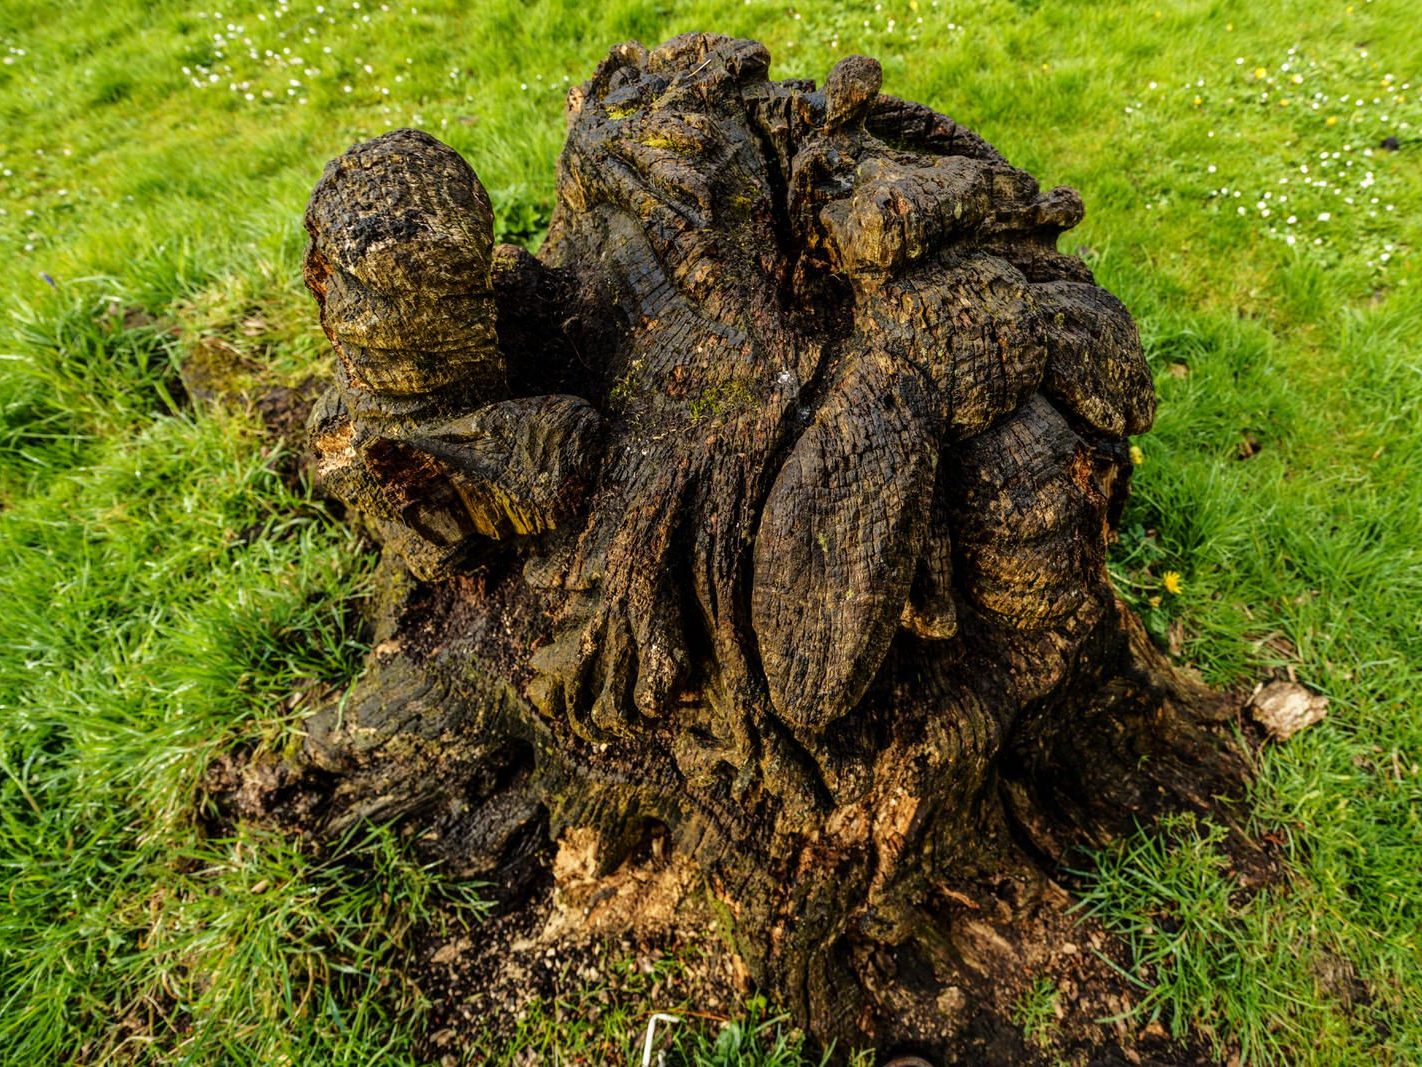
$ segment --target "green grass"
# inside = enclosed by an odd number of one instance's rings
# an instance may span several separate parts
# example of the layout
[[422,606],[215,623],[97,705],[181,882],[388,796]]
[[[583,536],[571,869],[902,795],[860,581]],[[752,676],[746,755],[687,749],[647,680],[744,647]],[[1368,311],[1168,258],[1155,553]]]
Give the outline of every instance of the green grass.
[[1011,1021],[1020,1028],[1025,1038],[1043,1048],[1049,1048],[1057,1025],[1057,1009],[1058,991],[1053,978],[1044,975],[1035,980],[1028,990],[1022,994],[1012,1008]]
[[[930,103],[978,129],[1020,166],[1083,191],[1089,219],[1066,239],[1137,315],[1162,397],[1114,565],[1122,587],[1157,633],[1219,685],[1248,685],[1266,669],[1288,668],[1333,701],[1326,722],[1265,753],[1251,808],[1257,831],[1278,834],[1293,870],[1288,884],[1241,895],[1213,827],[1175,822],[1102,855],[1084,904],[1134,945],[1140,1019],[1200,1033],[1249,1062],[1422,1062],[1422,478],[1422,311],[1417,252],[1422,214],[1422,40],[1406,2],[898,2],[379,0],[223,2],[36,0],[0,6],[0,282],[7,315],[0,347],[0,664],[0,1058],[7,1062],[401,1062],[422,1009],[395,966],[412,923],[477,903],[378,834],[319,856],[298,843],[210,832],[193,804],[203,766],[233,744],[287,745],[303,693],[348,682],[364,651],[351,611],[369,564],[319,506],[283,483],[249,413],[181,407],[173,371],[203,336],[219,336],[287,381],[325,358],[299,278],[301,206],[325,158],[391,125],[423,125],[467,155],[491,190],[502,237],[535,244],[548,217],[566,84],[583,79],[611,43],[705,27],[764,39],[780,75],[822,76],[836,57],[858,50],[883,59],[887,90]],[[798,1056],[793,1038],[758,1007],[731,1031],[679,1023],[681,1055],[692,1062],[781,1063]],[[529,1040],[568,1051],[602,1040],[571,1017],[533,1013]],[[1046,1019],[1035,1000],[1020,1006],[1024,1029]],[[628,1050],[645,1021],[628,1007]]]

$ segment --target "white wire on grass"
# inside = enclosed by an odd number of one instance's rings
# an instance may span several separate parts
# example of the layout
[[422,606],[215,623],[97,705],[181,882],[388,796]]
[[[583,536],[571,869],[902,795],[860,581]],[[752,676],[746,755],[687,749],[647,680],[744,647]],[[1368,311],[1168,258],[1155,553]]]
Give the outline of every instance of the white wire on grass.
[[678,1017],[660,1013],[654,1013],[649,1020],[645,1036],[642,1059],[642,1067],[651,1067],[651,1059],[655,1030],[658,1022],[675,1023],[680,1021]]

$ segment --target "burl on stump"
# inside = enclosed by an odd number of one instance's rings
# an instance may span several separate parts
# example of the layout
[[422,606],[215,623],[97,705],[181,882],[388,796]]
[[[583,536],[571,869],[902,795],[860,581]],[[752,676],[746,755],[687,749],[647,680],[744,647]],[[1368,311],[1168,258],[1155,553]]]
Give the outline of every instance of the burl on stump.
[[[546,867],[544,843],[594,883],[642,861],[677,865],[684,905],[705,907],[751,977],[819,1041],[945,1055],[1014,957],[1014,913],[1050,896],[1052,866],[1072,845],[1101,841],[1168,806],[1206,807],[1241,779],[1244,765],[1215,726],[1232,708],[1170,668],[1111,590],[1105,559],[1131,475],[1127,436],[1147,430],[1155,409],[1152,383],[1129,312],[1056,239],[1083,216],[1074,190],[1041,188],[978,136],[929,108],[882,94],[876,61],[850,56],[823,83],[768,80],[768,51],[754,42],[694,33],[656,48],[620,44],[569,97],[554,219],[539,255],[492,242],[491,203],[472,168],[426,133],[401,129],[356,146],[328,166],[309,203],[306,278],[337,356],[336,381],[309,422],[320,479],[384,545],[377,645],[355,690],[310,722],[304,761],[329,784],[318,821],[333,833],[357,818],[404,819],[454,870],[495,884],[509,908]],[[975,912],[974,886],[1016,884],[1012,906]]]

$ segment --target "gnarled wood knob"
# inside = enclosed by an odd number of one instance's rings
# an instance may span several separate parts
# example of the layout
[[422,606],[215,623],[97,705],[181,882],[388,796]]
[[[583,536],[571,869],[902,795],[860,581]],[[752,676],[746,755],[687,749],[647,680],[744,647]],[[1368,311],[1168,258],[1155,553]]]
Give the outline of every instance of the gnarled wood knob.
[[[362,513],[418,576],[432,580],[454,571],[466,546],[477,538],[503,539],[557,529],[577,508],[599,453],[600,416],[586,401],[566,395],[510,399],[491,272],[495,264],[490,202],[474,171],[454,150],[421,131],[401,129],[355,146],[330,163],[313,193],[304,220],[310,235],[305,280],[320,304],[322,323],[338,356],[338,384],[313,415],[310,426],[320,474],[328,488]],[[543,270],[526,257],[504,256],[505,269],[536,275]]]
[[373,409],[402,415],[444,404],[501,398],[506,389],[504,364],[497,347],[490,272],[493,245],[491,205],[476,175],[458,153],[422,131],[401,129],[357,145],[328,165],[309,202],[304,222],[311,237],[305,268],[306,283],[321,304],[322,323],[337,352],[348,389],[378,398]]

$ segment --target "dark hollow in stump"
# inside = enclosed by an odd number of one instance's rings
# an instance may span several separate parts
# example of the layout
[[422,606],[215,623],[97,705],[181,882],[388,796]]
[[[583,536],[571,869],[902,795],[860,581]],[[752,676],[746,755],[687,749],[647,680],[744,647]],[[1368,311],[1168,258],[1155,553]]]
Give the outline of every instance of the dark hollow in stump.
[[[363,817],[407,821],[455,871],[490,880],[514,903],[550,840],[595,882],[654,851],[686,872],[681,891],[708,908],[753,979],[819,1041],[944,1056],[1013,956],[1013,912],[1052,891],[1051,868],[1074,845],[1100,842],[1169,807],[1206,809],[1243,780],[1245,764],[1219,727],[1231,705],[1173,670],[1111,590],[1105,561],[1132,471],[1126,438],[1150,427],[1153,387],[1131,316],[1056,239],[1084,213],[1071,188],[1043,190],[977,135],[929,108],[881,94],[878,63],[851,55],[823,83],[768,80],[769,53],[757,42],[693,33],[650,50],[621,44],[570,95],[551,231],[538,256],[492,241],[490,200],[467,162],[427,133],[401,129],[356,146],[328,166],[309,203],[306,275],[337,357],[337,381],[310,418],[319,477],[383,543],[377,643],[362,682],[309,723],[304,765],[328,784],[319,825],[332,833]],[[977,914],[963,889],[1008,879],[1018,888],[1004,918]]]

